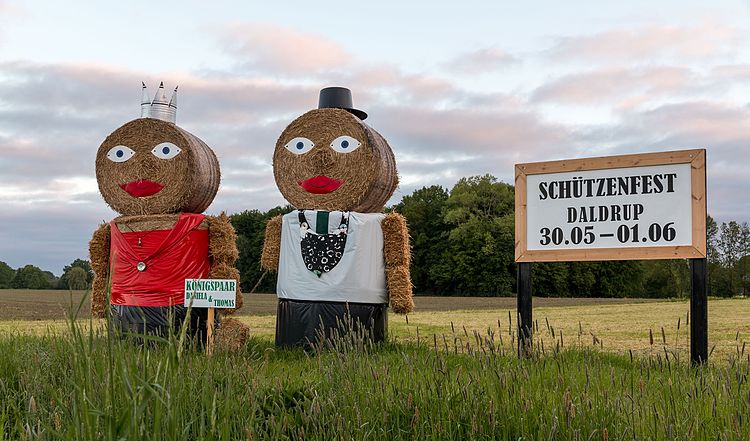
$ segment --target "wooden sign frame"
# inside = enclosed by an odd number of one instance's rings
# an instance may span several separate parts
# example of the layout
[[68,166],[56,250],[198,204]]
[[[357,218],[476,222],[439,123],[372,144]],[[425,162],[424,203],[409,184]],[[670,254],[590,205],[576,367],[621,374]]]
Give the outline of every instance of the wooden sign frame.
[[[663,152],[531,163],[515,164],[515,262],[599,261],[604,260],[639,260],[692,258],[706,258],[706,149],[695,149]],[[691,164],[691,189],[692,245],[621,248],[589,248],[538,250],[527,250],[527,176],[553,173],[667,165],[673,164]]]

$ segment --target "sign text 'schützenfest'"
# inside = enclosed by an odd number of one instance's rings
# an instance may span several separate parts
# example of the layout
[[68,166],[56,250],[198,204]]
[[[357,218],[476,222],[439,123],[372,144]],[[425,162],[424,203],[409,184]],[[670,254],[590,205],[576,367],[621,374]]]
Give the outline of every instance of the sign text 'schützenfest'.
[[706,194],[705,179],[705,149],[521,164],[516,164],[516,262],[686,258],[701,258],[706,256],[705,243]]
[[185,296],[184,301],[185,306],[192,304],[193,308],[236,308],[236,295],[237,281],[232,279],[185,279]]

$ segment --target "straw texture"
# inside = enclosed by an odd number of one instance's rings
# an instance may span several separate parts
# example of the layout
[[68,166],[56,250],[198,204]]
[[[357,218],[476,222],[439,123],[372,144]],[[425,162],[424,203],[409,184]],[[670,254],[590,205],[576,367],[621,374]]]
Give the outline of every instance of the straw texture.
[[390,306],[393,311],[398,314],[406,314],[412,312],[414,305],[413,300],[411,279],[408,267],[404,266],[396,266],[398,267],[386,268],[386,280],[389,292],[390,302]]
[[[197,137],[171,123],[150,118],[140,118],[127,123],[108,136],[98,150],[96,161],[96,175],[100,191],[106,202],[117,212],[124,215],[158,214],[182,212],[201,213],[208,207],[215,197],[220,181],[220,172],[217,158],[208,146]],[[120,185],[145,179],[158,183],[164,186],[158,193],[146,197],[134,197],[121,188]],[[171,142],[183,151],[172,159],[161,159],[152,154],[154,147],[163,142]],[[136,152],[130,159],[124,162],[116,163],[107,158],[107,154],[114,146],[125,146]]]
[[233,266],[238,258],[239,254],[236,244],[237,238],[234,228],[226,215],[223,211],[219,216],[207,216],[206,219],[208,225],[209,235],[209,253],[213,263],[224,263]]
[[[179,219],[179,214],[157,214],[155,215],[145,215],[119,216],[114,219],[120,231],[124,233],[133,232],[143,232],[159,230],[167,230],[172,229]],[[209,230],[209,225],[208,216],[196,228],[199,230]]]
[[239,320],[231,318],[225,318],[227,319],[222,319],[216,333],[215,338],[216,349],[220,351],[233,352],[237,352],[243,349],[247,342],[250,336],[250,332],[249,327],[240,322]]
[[266,225],[264,241],[261,259],[261,264],[262,268],[268,271],[278,271],[280,252],[281,239],[282,215],[278,215],[268,221]]
[[381,223],[384,240],[384,255],[386,267],[386,279],[392,311],[401,314],[410,313],[413,309],[413,295],[410,274],[411,251],[406,220],[400,213],[388,213]]
[[230,315],[234,313],[243,306],[243,298],[240,289],[240,278],[239,271],[233,266],[222,262],[220,263],[213,263],[211,266],[208,277],[210,279],[233,279],[237,281],[236,304],[236,308],[232,309],[222,309],[221,312],[225,315]]
[[[398,182],[394,156],[385,139],[359,119],[345,110],[325,108],[309,111],[295,120],[284,130],[276,144],[273,161],[274,174],[277,185],[283,196],[296,208],[334,211],[379,212],[396,189]],[[300,182],[319,175],[343,181],[341,187],[328,194],[313,194],[306,191],[300,186]],[[350,136],[362,143],[359,148],[348,153],[335,152],[330,146],[335,139],[345,135]],[[315,147],[307,153],[298,155],[286,149],[285,145],[297,137],[304,137],[313,142]]]
[[384,256],[387,265],[392,267],[397,266],[405,266],[408,268],[411,262],[411,250],[408,229],[406,219],[399,213],[392,212],[386,215],[381,223],[384,239]]
[[92,238],[89,243],[89,251],[92,271],[95,273],[92,285],[91,312],[93,317],[103,319],[107,301],[106,294],[109,287],[110,249],[110,225],[105,223],[100,225],[94,233]]
[[237,237],[234,228],[226,215],[223,211],[219,216],[207,216],[206,219],[208,223],[209,235],[209,253],[211,260],[211,266],[209,278],[216,279],[233,279],[237,281],[237,287],[236,308],[232,309],[222,309],[222,315],[231,315],[243,306],[243,299],[240,289],[240,278],[239,271],[234,267],[239,254],[236,244]]

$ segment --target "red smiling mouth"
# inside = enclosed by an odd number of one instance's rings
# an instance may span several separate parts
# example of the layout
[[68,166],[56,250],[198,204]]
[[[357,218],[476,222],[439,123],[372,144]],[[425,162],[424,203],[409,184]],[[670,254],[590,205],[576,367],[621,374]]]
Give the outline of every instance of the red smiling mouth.
[[326,194],[334,191],[342,185],[344,181],[332,179],[324,175],[320,175],[300,182],[298,183],[303,189],[309,193],[318,194]]
[[120,184],[120,187],[129,194],[134,197],[146,197],[157,193],[165,187],[162,184],[145,179],[141,180],[138,180],[123,184]]

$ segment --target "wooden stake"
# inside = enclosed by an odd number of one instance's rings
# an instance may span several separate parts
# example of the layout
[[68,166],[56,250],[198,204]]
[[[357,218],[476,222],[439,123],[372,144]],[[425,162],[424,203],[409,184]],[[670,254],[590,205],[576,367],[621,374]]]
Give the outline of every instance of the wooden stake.
[[214,341],[214,308],[208,308],[207,327],[206,352],[208,356],[212,355],[213,351]]

